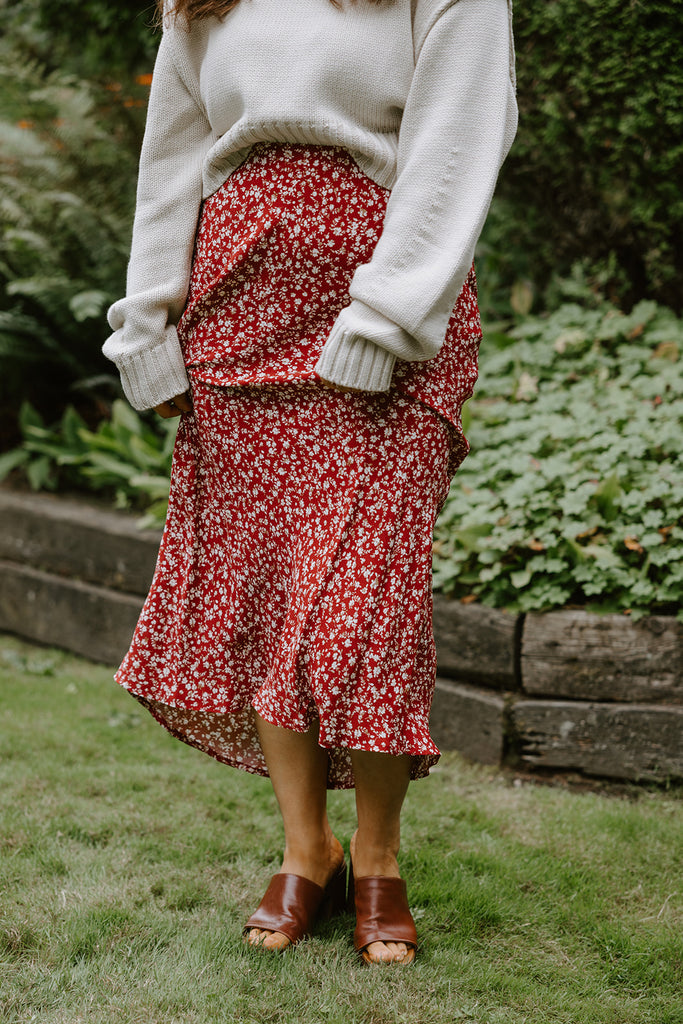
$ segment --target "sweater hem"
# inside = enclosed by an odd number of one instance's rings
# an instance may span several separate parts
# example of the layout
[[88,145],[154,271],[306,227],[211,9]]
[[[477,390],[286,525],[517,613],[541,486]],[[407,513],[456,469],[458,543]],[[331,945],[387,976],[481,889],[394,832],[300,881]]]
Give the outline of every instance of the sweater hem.
[[182,351],[175,326],[169,326],[161,343],[150,349],[140,349],[133,353],[117,353],[111,343],[116,335],[109,339],[109,344],[105,344],[105,354],[115,362],[119,371],[124,392],[131,405],[138,411],[150,409],[188,390],[189,382]]
[[248,157],[252,148],[261,142],[338,147],[346,150],[360,169],[377,185],[390,191],[396,181],[397,140],[387,133],[381,152],[376,147],[373,153],[368,145],[362,146],[363,139],[350,137],[348,130],[342,125],[337,126],[329,123],[303,122],[284,122],[253,122],[241,123],[215,143],[205,159],[202,174],[202,197],[205,201],[218,190]]
[[366,338],[341,328],[337,332],[333,330],[314,369],[317,375],[324,380],[342,387],[347,387],[370,392],[385,392],[389,390],[396,358],[393,354],[382,348]]

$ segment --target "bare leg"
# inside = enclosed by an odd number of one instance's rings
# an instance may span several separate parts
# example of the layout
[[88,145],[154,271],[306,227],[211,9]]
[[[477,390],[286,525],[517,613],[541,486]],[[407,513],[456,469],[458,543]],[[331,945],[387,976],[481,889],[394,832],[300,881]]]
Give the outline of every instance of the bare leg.
[[[326,806],[327,791],[326,787],[328,758],[326,751],[318,746],[318,725],[304,734],[280,728],[256,716],[258,734],[277,801],[282,815],[285,835],[285,848],[281,872],[300,875],[324,887],[343,859],[343,849],[333,834],[328,821]],[[249,932],[248,941],[252,944],[281,950],[290,943],[283,934],[254,928]]]
[[[351,853],[355,877],[382,875],[390,877],[400,877],[397,860],[400,844],[400,814],[409,783],[411,762],[411,755],[394,756],[385,754],[350,750],[354,770],[358,829],[351,841]],[[380,961],[400,960],[407,956],[407,948],[404,943],[376,942],[367,947],[369,956]]]

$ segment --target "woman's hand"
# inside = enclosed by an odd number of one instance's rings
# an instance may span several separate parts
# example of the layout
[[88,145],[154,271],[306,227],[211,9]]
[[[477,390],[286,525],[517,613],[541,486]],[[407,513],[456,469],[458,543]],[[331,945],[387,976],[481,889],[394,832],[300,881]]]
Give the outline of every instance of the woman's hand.
[[190,412],[192,409],[191,397],[189,392],[185,392],[154,407],[154,411],[158,413],[163,418],[170,418],[179,416],[184,412]]
[[363,389],[360,389],[351,387],[341,386],[326,380],[320,377],[319,379],[319,383],[328,388],[338,391],[348,393],[363,393]]

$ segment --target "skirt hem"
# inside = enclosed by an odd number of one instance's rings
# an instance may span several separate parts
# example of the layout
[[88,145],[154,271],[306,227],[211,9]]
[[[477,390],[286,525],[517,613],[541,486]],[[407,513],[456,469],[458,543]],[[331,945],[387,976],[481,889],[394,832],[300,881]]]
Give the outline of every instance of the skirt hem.
[[[266,767],[260,767],[247,759],[228,755],[209,743],[193,741],[186,732],[174,726],[158,709],[160,702],[143,696],[119,684],[173,737],[211,757],[218,762],[256,776],[268,778],[269,773]],[[413,760],[410,777],[412,782],[427,777],[431,768],[440,760],[440,752],[436,747],[432,750],[416,752],[412,750],[388,751],[363,746],[319,743],[320,747],[331,752],[341,750],[349,751],[354,750],[372,753],[384,753],[390,756],[410,756]],[[342,776],[328,774],[327,789],[340,790],[353,789],[355,785],[353,777],[348,775]],[[284,728],[280,723],[266,719],[270,724]],[[177,705],[162,705],[168,707],[182,707]],[[303,730],[291,729],[298,733]]]

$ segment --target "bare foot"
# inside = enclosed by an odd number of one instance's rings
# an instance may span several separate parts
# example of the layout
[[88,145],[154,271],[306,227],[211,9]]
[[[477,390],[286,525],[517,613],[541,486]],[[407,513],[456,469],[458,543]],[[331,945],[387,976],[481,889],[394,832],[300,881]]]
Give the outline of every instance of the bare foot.
[[[280,873],[290,873],[307,878],[324,888],[336,872],[344,859],[343,847],[337,838],[332,835],[328,843],[320,855],[285,852]],[[254,928],[247,933],[246,940],[249,945],[262,947],[269,950],[282,951],[292,944],[283,933]]]
[[[350,846],[350,853],[353,866],[354,878],[360,878],[369,876],[400,877],[400,873],[396,857],[392,854],[385,852],[379,855],[364,851],[357,845],[357,832],[352,835]],[[409,964],[414,958],[415,950],[402,942],[371,942],[364,951],[364,958],[367,962],[378,963],[400,962]]]

